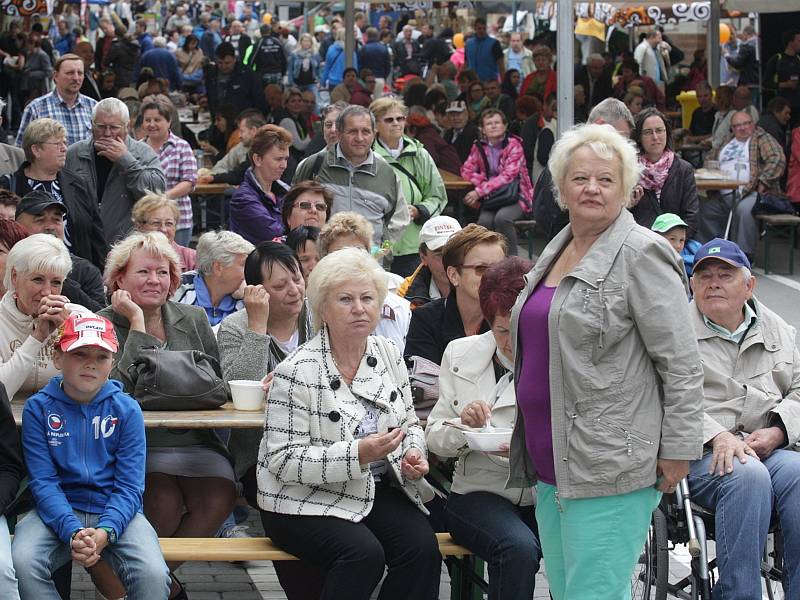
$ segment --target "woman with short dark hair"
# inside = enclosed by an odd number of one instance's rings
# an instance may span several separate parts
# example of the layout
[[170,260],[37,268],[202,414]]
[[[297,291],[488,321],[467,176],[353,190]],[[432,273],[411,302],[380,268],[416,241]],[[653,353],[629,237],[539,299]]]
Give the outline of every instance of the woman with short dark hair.
[[673,152],[672,131],[671,121],[655,108],[646,108],[636,115],[635,127],[631,137],[639,149],[639,162],[643,167],[640,183],[644,189],[644,196],[630,209],[638,224],[649,229],[659,215],[665,213],[677,214],[688,225],[687,240],[695,233],[698,223],[699,199],[692,165]]
[[284,196],[289,188],[280,179],[287,166],[292,136],[286,129],[273,125],[264,125],[255,135],[250,146],[250,154],[251,165],[247,170],[241,184],[233,194],[230,205],[230,230],[236,232],[255,245],[275,238],[283,234],[283,225],[281,219],[281,209]]

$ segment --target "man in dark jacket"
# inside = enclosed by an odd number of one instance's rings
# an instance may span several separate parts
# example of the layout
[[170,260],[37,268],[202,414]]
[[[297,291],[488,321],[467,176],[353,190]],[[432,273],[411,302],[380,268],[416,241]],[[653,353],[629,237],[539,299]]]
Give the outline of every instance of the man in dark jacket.
[[[25,227],[30,234],[43,233],[53,235],[65,243],[65,219],[67,219],[67,207],[44,190],[34,190],[22,198],[16,209],[15,220]],[[71,252],[72,268],[63,285],[63,293],[71,302],[82,305],[93,311],[101,310],[107,306],[102,277],[99,269],[88,260]]]
[[379,31],[375,28],[371,27],[366,30],[367,43],[359,50],[358,56],[359,66],[362,68],[369,68],[376,78],[385,80],[390,75],[391,69],[391,62],[388,50],[385,45],[379,41]]
[[[16,497],[21,481],[25,474],[20,445],[20,439],[10,405],[10,401],[8,397],[4,386],[0,383],[0,572],[10,575],[10,582],[6,584],[7,578],[0,582],[0,593],[5,591],[3,598],[17,592],[16,581],[11,556],[11,542],[7,523],[4,515]],[[13,586],[13,590],[8,590],[5,585]]]
[[605,61],[602,55],[598,54],[591,54],[586,65],[578,65],[575,70],[574,84],[583,86],[589,108],[592,108],[613,94],[611,77],[605,66]]
[[725,59],[731,67],[735,68],[739,73],[739,77],[738,81],[739,85],[745,85],[750,89],[753,96],[753,104],[757,104],[760,83],[759,80],[757,52],[758,48],[758,40],[753,25],[747,25],[742,29],[741,36],[741,41],[735,54],[729,54],[725,56]]
[[243,61],[244,65],[254,73],[262,86],[272,83],[281,84],[287,69],[287,60],[284,47],[278,36],[274,35],[270,25],[261,25],[261,39],[255,44],[247,48]]
[[443,136],[446,142],[452,145],[456,150],[462,163],[467,159],[474,143],[479,137],[480,133],[478,129],[473,123],[469,122],[469,115],[466,107],[466,103],[462,101],[455,101],[450,103],[446,111],[451,127],[445,131]]
[[403,27],[403,36],[401,40],[395,43],[393,47],[394,61],[394,65],[397,77],[405,76],[409,74],[422,75],[421,53],[421,49],[418,41],[413,38],[413,34],[414,28],[408,24]]
[[758,122],[758,127],[760,127],[772,136],[780,145],[784,152],[785,157],[788,159],[790,155],[790,139],[788,127],[792,117],[792,109],[788,100],[783,97],[779,96],[772,99],[767,105],[766,110]]
[[432,37],[424,41],[421,52],[421,56],[423,63],[429,67],[436,65],[441,65],[448,61],[452,53],[448,40],[451,40],[454,34],[452,29],[444,28],[437,37]]
[[205,73],[208,105],[212,118],[220,107],[227,105],[232,106],[237,113],[247,108],[256,108],[263,110],[267,107],[261,87],[250,70],[243,67],[237,67],[235,50],[229,42],[224,42],[217,47],[216,54],[216,61],[205,68]]
[[800,122],[800,29],[790,29],[783,32],[782,43],[784,50],[771,58],[766,64],[763,82],[765,87],[773,90],[780,96],[788,100],[792,108],[792,128]]
[[153,41],[153,48],[143,53],[135,70],[135,77],[137,79],[142,68],[148,67],[152,69],[155,76],[160,79],[166,79],[169,83],[170,91],[179,91],[182,86],[181,72],[174,54],[166,48],[166,39],[158,35]]

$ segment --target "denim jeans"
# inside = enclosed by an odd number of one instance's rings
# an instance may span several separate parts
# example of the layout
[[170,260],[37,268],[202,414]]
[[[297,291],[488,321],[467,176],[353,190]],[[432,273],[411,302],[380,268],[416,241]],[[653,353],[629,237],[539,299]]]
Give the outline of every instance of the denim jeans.
[[[127,592],[127,600],[166,600],[169,594],[170,576],[159,546],[156,532],[142,514],[137,513],[113,545],[108,546],[102,553],[102,558],[113,568]],[[37,512],[33,510],[27,513],[17,524],[12,545],[12,554],[19,582],[20,595],[24,598],[34,598],[38,600],[61,600],[51,579],[51,574],[64,564],[72,560],[69,546],[60,540],[52,529],[44,524]],[[84,527],[95,527],[101,515],[74,510],[75,515]]]
[[7,600],[19,600],[18,585],[12,560],[11,547],[11,541],[6,519],[3,515],[0,515],[0,598]]
[[535,586],[535,576],[539,569],[541,550],[537,534],[534,506],[517,506],[499,495],[489,492],[473,492],[466,494],[452,493],[448,496],[446,510],[446,522],[454,541],[470,550],[488,563],[489,579],[489,600],[531,600]]
[[800,454],[789,450],[776,450],[762,462],[750,457],[744,465],[734,458],[732,472],[723,476],[708,473],[712,454],[707,452],[702,459],[692,462],[689,480],[693,501],[715,512],[715,528],[716,550],[720,576],[713,590],[714,600],[743,600],[761,597],[760,563],[768,532],[773,500],[776,504],[784,540],[784,587],[787,599],[797,600],[800,596],[800,582],[797,575],[800,558]]

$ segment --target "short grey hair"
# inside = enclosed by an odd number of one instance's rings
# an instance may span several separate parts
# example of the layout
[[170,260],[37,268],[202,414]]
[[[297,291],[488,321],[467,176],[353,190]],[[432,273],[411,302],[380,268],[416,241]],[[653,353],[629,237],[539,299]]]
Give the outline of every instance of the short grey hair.
[[639,163],[635,146],[631,141],[625,138],[609,124],[587,124],[574,127],[557,140],[552,149],[548,163],[552,176],[554,195],[560,207],[565,210],[566,206],[561,198],[560,189],[564,183],[575,152],[581,147],[589,147],[598,157],[611,161],[618,162],[622,179],[622,206],[628,206],[633,188],[638,182],[642,167]]
[[153,46],[159,48],[166,48],[167,44],[166,38],[162,36],[156,36],[153,40]]
[[346,102],[339,100],[334,103],[330,104],[323,108],[320,112],[320,118],[324,121],[327,116],[332,112],[336,112],[337,116],[349,106]]
[[336,129],[340,134],[344,132],[346,119],[352,117],[367,116],[370,120],[372,130],[375,131],[376,125],[375,115],[366,107],[358,105],[348,105],[338,116],[336,122]]
[[204,275],[212,274],[214,262],[219,263],[224,267],[233,263],[237,256],[250,254],[254,250],[255,246],[238,234],[231,231],[222,230],[206,232],[199,237],[196,249],[196,256],[197,270]]
[[58,238],[49,234],[34,234],[17,242],[8,253],[3,283],[8,292],[14,292],[15,288],[12,282],[12,271],[16,272],[17,276],[27,273],[40,272],[54,273],[64,277],[72,270],[72,262],[69,252],[63,242]]
[[607,124],[613,124],[620,120],[626,120],[631,133],[636,128],[632,114],[628,108],[623,102],[615,98],[607,98],[596,105],[590,113],[588,119],[589,123],[595,123],[602,121]]
[[588,58],[587,62],[597,61],[605,63],[605,59],[604,58],[601,54],[597,53],[593,53],[588,56]]
[[370,281],[376,289],[378,305],[383,305],[388,291],[386,274],[373,257],[367,251],[352,247],[341,249],[323,257],[310,274],[306,291],[313,318],[312,324],[314,331],[318,331],[323,325],[322,313],[332,291],[344,283],[351,281]]
[[92,123],[96,122],[98,115],[101,114],[109,115],[119,117],[125,125],[129,122],[130,116],[129,110],[126,104],[117,98],[106,98],[98,102],[95,106],[92,113]]
[[52,137],[61,138],[66,141],[66,130],[62,123],[54,119],[43,117],[30,122],[23,134],[22,146],[27,162],[33,162],[35,158],[32,151],[32,146],[37,145],[41,145]]

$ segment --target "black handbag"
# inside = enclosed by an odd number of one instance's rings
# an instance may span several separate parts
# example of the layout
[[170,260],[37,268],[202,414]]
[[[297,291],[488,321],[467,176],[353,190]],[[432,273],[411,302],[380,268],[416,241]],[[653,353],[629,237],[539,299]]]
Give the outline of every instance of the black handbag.
[[221,376],[219,364],[215,358],[197,350],[167,350],[156,347],[142,349],[140,356],[126,369],[134,384],[133,395],[143,410],[179,411],[217,409],[228,401],[226,388]]
[[[502,188],[492,192],[481,200],[480,207],[487,210],[495,211],[518,202],[520,194],[520,177],[518,176],[511,182]],[[487,157],[479,141],[476,144],[485,166],[487,177],[489,177],[490,169]]]
[[784,197],[771,194],[763,194],[759,193],[751,211],[752,216],[761,215],[776,215],[785,214],[792,215],[796,214],[796,210],[791,201]]

